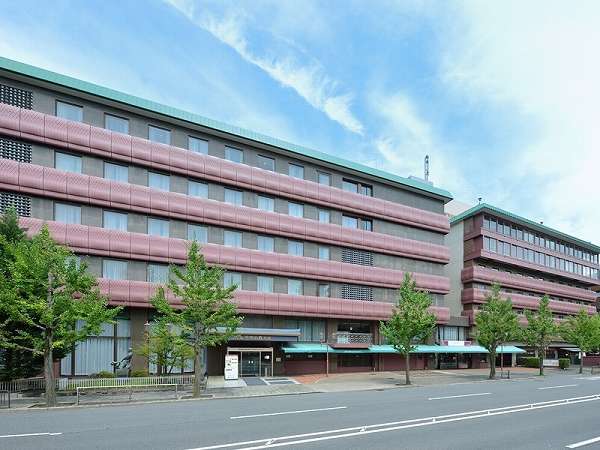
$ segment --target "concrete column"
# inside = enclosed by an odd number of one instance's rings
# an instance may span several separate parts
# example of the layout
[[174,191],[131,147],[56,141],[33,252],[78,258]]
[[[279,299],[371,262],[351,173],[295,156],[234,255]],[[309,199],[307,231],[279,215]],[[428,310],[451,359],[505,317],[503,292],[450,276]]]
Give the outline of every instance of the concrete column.
[[517,355],[516,353],[512,353],[512,357],[511,364],[512,367],[516,367],[517,363]]

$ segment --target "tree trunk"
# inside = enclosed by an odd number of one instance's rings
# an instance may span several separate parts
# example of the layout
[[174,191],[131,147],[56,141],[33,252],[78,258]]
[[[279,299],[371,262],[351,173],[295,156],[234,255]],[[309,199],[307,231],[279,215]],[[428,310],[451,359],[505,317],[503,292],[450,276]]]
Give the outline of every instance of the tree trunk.
[[44,370],[45,384],[46,402],[48,407],[56,406],[57,402],[56,395],[56,389],[53,362],[53,354],[52,347],[53,343],[52,332],[47,329],[45,338],[44,361]]
[[[46,403],[48,407],[53,407],[57,405],[55,379],[54,375],[53,358],[53,330],[50,328],[46,328],[44,334],[45,341],[44,354],[44,371],[45,383]],[[52,293],[53,277],[51,271],[48,274],[47,299],[48,310],[53,310],[53,300]]]
[[495,367],[496,361],[496,353],[495,351],[489,353],[489,358],[490,370],[489,379],[495,379],[496,369],[496,365]]
[[201,324],[196,323],[194,333],[194,374],[193,397],[199,397],[202,392],[202,383],[204,376],[204,369],[202,363],[201,353],[203,349],[200,345],[200,340],[202,332],[201,328]]
[[583,352],[580,352],[579,354],[580,358],[580,362],[579,373],[582,374],[583,372]]
[[539,375],[542,376],[544,375],[544,370],[543,363],[545,352],[543,349],[540,349],[540,352],[539,352],[541,356],[539,358]]
[[411,384],[410,377],[410,353],[408,352],[406,353],[405,354],[405,377],[406,375],[405,383],[406,385],[410,385]]

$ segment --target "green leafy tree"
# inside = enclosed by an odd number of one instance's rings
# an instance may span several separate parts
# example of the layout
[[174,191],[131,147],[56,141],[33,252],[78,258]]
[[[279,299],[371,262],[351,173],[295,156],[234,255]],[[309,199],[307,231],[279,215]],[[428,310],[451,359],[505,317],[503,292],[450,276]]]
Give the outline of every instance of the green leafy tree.
[[591,352],[600,349],[600,316],[596,314],[591,316],[585,309],[581,309],[577,315],[568,317],[565,322],[559,326],[559,333],[566,342],[576,345],[580,350],[580,362],[579,373],[583,372],[583,353]]
[[226,269],[216,266],[208,266],[196,241],[190,245],[186,266],[182,269],[174,266],[170,267],[172,279],[167,283],[167,288],[182,304],[182,309],[172,308],[164,295],[157,295],[155,305],[159,313],[165,316],[168,322],[180,326],[183,332],[187,334],[188,340],[194,351],[194,367],[195,379],[193,389],[193,393],[196,397],[200,395],[202,387],[201,383],[204,373],[202,354],[205,348],[219,345],[226,342],[236,333],[236,329],[241,325],[243,317],[238,315],[236,305],[232,302],[233,294],[237,286],[223,287],[223,277]]
[[[14,247],[14,260],[8,264],[8,275],[0,287],[0,314],[7,318],[0,329],[0,346],[27,351],[43,357],[47,406],[56,406],[56,386],[53,365],[56,353],[70,350],[78,342],[84,340],[91,334],[100,333],[100,325],[105,322],[113,322],[121,308],[107,308],[107,299],[99,294],[95,278],[87,273],[85,265],[79,266],[70,251],[66,248],[55,243],[50,236],[46,227],[29,241],[20,241]],[[77,330],[76,323],[81,320],[85,324]]]
[[436,318],[428,309],[432,303],[430,295],[426,292],[417,289],[415,282],[407,272],[398,292],[398,302],[393,311],[391,318],[386,322],[380,322],[380,331],[394,348],[405,357],[405,368],[406,384],[410,386],[410,352],[415,350],[417,344],[430,337],[436,325]]
[[496,362],[497,348],[510,340],[515,339],[519,336],[519,328],[517,315],[513,310],[510,298],[502,299],[500,295],[500,286],[497,284],[493,284],[490,292],[485,299],[486,302],[481,309],[477,313],[475,317],[475,326],[476,324],[475,336],[478,343],[488,351],[488,356],[490,368],[489,379],[494,379],[496,371]]
[[[43,361],[42,357],[23,350],[12,348],[4,348],[0,350],[0,380],[9,380],[19,378],[24,378],[39,375],[42,371],[43,365]],[[17,211],[13,208],[8,208],[4,214],[0,215],[0,287],[10,276],[8,269],[9,265],[14,259],[14,248],[17,243],[27,239],[25,232],[19,225]],[[11,334],[16,333],[23,325],[18,326],[9,323],[8,317],[0,312],[0,324],[4,324],[5,332]],[[35,333],[36,329],[28,328],[28,332]]]
[[549,298],[545,294],[540,301],[537,312],[526,310],[525,313],[528,323],[523,332],[524,338],[528,345],[532,346],[537,349],[539,360],[539,375],[544,375],[543,361],[548,347],[552,340],[558,333],[558,328],[554,321],[549,305]]
[[[180,327],[169,322],[169,317],[165,315],[159,315],[153,322],[149,324],[146,340],[136,351],[136,353],[147,358],[150,363],[157,366],[158,375],[166,374],[171,374],[174,368],[184,369],[188,360],[194,357],[194,352],[188,341],[187,336]],[[151,303],[155,309],[166,302],[164,287],[160,287],[151,301]]]

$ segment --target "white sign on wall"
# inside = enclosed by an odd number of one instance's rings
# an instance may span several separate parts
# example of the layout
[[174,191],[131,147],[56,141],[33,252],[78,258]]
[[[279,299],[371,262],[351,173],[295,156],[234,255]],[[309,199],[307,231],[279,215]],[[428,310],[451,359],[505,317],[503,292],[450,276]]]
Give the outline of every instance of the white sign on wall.
[[238,355],[234,354],[227,354],[225,357],[225,361],[224,376],[225,380],[237,380],[239,376],[238,373]]

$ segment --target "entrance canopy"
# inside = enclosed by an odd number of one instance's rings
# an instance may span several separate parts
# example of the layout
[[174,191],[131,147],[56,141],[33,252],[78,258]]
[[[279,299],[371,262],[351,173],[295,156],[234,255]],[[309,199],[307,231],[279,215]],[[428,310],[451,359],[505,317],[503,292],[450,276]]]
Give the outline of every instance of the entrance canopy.
[[[362,354],[366,353],[375,354],[399,353],[390,345],[372,345],[368,348],[364,349],[341,349],[318,343],[291,343],[281,348],[284,353],[329,353],[342,354],[346,353],[355,354]],[[446,353],[455,354],[459,353],[464,354],[487,354],[488,352],[485,348],[476,345],[466,346],[451,346],[429,345],[417,345],[415,350],[410,353],[421,354],[439,354]],[[511,345],[507,345],[497,348],[497,353],[526,353],[523,349]]]

